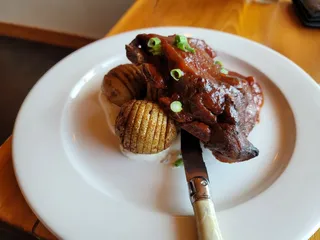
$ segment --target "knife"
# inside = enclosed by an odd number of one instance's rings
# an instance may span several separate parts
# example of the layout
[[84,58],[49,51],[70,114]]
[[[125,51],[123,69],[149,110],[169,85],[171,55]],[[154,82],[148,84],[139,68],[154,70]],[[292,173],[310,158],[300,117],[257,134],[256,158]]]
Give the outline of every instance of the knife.
[[199,140],[185,130],[181,130],[181,149],[182,155],[186,176],[187,182],[189,187],[190,199],[193,206],[197,226],[198,236],[198,240],[223,240],[219,227],[215,212],[214,205],[210,197],[209,186],[209,179],[205,164],[202,157],[202,151]]

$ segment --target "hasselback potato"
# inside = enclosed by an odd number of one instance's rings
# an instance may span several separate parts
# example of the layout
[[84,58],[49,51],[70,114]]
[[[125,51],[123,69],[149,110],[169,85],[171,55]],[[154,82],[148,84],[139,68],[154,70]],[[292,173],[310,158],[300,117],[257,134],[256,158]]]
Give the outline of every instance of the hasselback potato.
[[173,120],[167,117],[161,108],[155,103],[144,100],[132,100],[122,105],[121,110],[116,120],[116,133],[119,137],[123,148],[134,153],[145,154],[157,153],[162,151],[169,147],[177,135],[177,130]]
[[109,100],[111,102],[119,106],[133,99],[143,99],[146,94],[146,83],[145,78],[142,72],[140,67],[133,64],[124,64],[116,67],[109,71],[104,77],[101,89],[103,93]]

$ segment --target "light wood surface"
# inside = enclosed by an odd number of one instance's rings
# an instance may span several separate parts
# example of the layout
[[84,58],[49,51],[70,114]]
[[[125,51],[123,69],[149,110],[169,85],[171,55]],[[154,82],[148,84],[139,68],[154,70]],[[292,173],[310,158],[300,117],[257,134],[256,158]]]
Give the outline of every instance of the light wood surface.
[[66,47],[75,48],[79,48],[88,44],[96,40],[96,39],[81,36],[73,34],[53,31],[52,30],[42,29],[34,27],[18,25],[4,22],[0,22],[0,35],[18,38],[40,42],[55,45]]
[[[283,1],[273,4],[267,4],[249,3],[250,1],[238,0],[138,0],[111,30],[109,35],[144,27],[163,26],[172,26],[177,25],[201,27],[215,29],[239,35],[261,43],[272,48],[288,57],[303,68],[307,72],[320,84],[320,69],[319,65],[320,49],[320,29],[310,29],[302,26],[295,15],[290,2],[288,1]],[[29,232],[37,219],[28,207],[18,187],[13,173],[11,153],[11,138],[0,149],[0,219],[22,227]],[[38,234],[49,239],[55,238],[41,225],[37,229]],[[310,239],[313,240],[320,240],[320,230]]]
[[[12,160],[12,136],[0,147],[0,219],[24,229],[29,232],[31,232],[33,227],[37,220],[37,217],[33,213],[29,207],[24,199],[14,175]],[[36,234],[50,240],[57,239],[40,223],[36,229],[35,234]]]
[[157,26],[190,26],[214,29],[239,35],[261,43],[283,54],[292,60],[300,66],[313,77],[316,81],[320,83],[320,70],[319,66],[320,48],[320,29],[312,29],[303,27],[295,14],[290,1],[283,1],[273,4],[245,3],[252,1],[238,0],[139,0],[132,7],[111,30],[109,34],[116,34],[125,31],[141,28]]

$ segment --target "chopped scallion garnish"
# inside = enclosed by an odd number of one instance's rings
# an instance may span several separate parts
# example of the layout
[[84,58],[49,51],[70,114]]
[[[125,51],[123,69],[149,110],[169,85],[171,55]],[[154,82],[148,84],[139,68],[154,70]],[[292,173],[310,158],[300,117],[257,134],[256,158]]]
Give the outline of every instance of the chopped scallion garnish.
[[161,55],[161,48],[157,48],[155,49],[150,49],[149,52],[153,54],[151,55]]
[[179,101],[174,101],[170,104],[170,108],[173,112],[177,113],[182,111],[182,103]]
[[176,35],[175,38],[175,42],[174,42],[177,47],[182,50],[186,52],[189,52],[194,53],[195,51],[195,49],[190,46],[186,37],[182,35]]
[[147,44],[148,47],[152,48],[156,46],[160,45],[161,41],[159,38],[155,37],[154,38],[150,38]]
[[155,37],[154,38],[150,38],[147,44],[148,47],[150,48],[149,51],[150,52],[154,55],[160,55],[161,53],[161,40],[159,38]]
[[170,75],[177,81],[184,75],[183,71],[179,69],[174,69],[170,71]]
[[187,38],[183,35],[176,35],[175,38],[175,42],[179,43],[188,44]]
[[180,158],[176,160],[173,165],[176,167],[184,166],[183,165],[183,160],[184,159]]
[[223,68],[219,71],[222,73],[227,75],[228,74],[228,70],[227,70],[224,68]]

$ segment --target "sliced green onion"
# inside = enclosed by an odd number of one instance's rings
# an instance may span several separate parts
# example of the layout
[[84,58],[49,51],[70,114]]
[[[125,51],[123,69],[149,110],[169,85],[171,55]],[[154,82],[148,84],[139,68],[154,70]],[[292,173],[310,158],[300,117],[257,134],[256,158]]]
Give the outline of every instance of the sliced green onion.
[[173,167],[178,167],[183,166],[183,160],[184,159],[180,158],[176,160],[173,165],[175,166]]
[[184,51],[188,51],[186,49],[186,44],[185,43],[177,42],[176,45],[178,48]]
[[154,48],[149,50],[149,52],[153,54],[154,55],[161,55],[161,47],[159,48]]
[[149,51],[151,53],[154,55],[161,55],[161,40],[159,38],[155,37],[154,38],[150,38],[147,44],[148,47],[150,48]]
[[190,46],[186,37],[182,35],[177,35],[175,36],[175,40],[174,44],[180,49],[186,52],[189,52],[194,53],[195,51],[195,49]]
[[160,45],[161,41],[159,38],[155,37],[154,38],[150,38],[147,44],[148,47],[153,48],[156,46]]
[[223,68],[219,71],[222,73],[227,75],[228,74],[228,70],[227,70],[224,68]]
[[182,71],[179,69],[174,69],[170,71],[170,75],[177,81],[184,75],[183,71]]
[[195,49],[193,48],[188,44],[181,43],[177,43],[176,46],[180,49],[186,52],[188,52],[195,53]]
[[170,108],[173,112],[177,113],[181,111],[182,111],[182,103],[179,101],[174,101],[170,104]]
[[216,61],[213,63],[218,64],[221,66],[223,66],[222,62],[220,61]]
[[183,35],[176,35],[175,38],[175,42],[178,43],[188,44],[187,38]]

